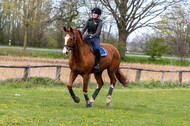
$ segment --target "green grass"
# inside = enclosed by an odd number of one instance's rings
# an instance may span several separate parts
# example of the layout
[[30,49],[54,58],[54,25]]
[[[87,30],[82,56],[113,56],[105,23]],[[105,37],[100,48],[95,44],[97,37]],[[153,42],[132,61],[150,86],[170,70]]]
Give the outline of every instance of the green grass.
[[182,62],[180,60],[170,59],[156,58],[156,60],[150,60],[149,58],[145,57],[140,57],[126,56],[128,57],[124,57],[126,58],[122,60],[122,62],[137,63],[141,63],[152,64],[165,65],[169,65],[184,66],[190,66],[190,61],[186,61]]
[[135,89],[141,88],[144,89],[157,89],[155,88],[160,89],[170,89],[174,88],[172,89],[177,88],[190,88],[190,82],[179,83],[178,81],[173,82],[171,81],[165,81],[163,85],[160,81],[149,80],[151,81],[132,82],[131,82],[129,86],[128,87],[128,88]]
[[[85,108],[85,102],[84,97],[82,92],[82,88],[74,88],[75,94],[80,97],[81,101],[79,104],[74,103],[64,83],[49,79],[50,78],[38,78],[35,80],[34,78],[30,78],[28,82],[25,82],[16,80],[17,82],[14,86],[10,86],[14,83],[11,79],[5,82],[0,84],[0,125],[20,125],[24,126],[29,125],[44,125],[48,126],[50,125],[57,126],[66,125],[64,126],[71,125],[75,126],[82,125],[95,125],[100,126],[115,125],[119,126],[128,125],[170,125],[174,126],[185,125],[190,125],[190,104],[189,106],[190,100],[189,98],[190,94],[190,88],[178,88],[164,89],[156,88],[152,89],[138,88],[134,86],[136,88],[122,88],[117,84],[112,96],[112,107],[106,107],[105,103],[106,95],[108,91],[108,84],[102,88],[92,108]],[[91,95],[95,88],[95,84],[94,87],[90,87],[89,91],[89,95]],[[33,86],[23,86],[29,84]]]
[[133,52],[125,52],[125,54],[129,54],[138,55],[147,55],[145,53]]
[[61,52],[48,51],[44,51],[28,50],[15,49],[7,48],[2,48],[4,49],[0,49],[0,55],[6,56],[10,56],[23,57],[21,56],[30,57],[35,57],[50,58],[61,58],[65,59],[70,57],[68,56],[63,55],[63,53]]
[[[139,55],[146,55],[148,54],[137,52],[127,52],[124,54],[128,54]],[[162,56],[169,57],[178,57],[176,56],[167,54],[163,54]],[[189,58],[187,57],[189,56],[185,57],[185,58]]]
[[63,82],[55,79],[52,79],[48,77],[30,77],[26,80],[28,81],[24,81],[24,79],[23,78],[19,78],[13,79],[11,78],[4,81],[0,82],[0,86],[6,86],[6,88],[30,88],[43,87],[41,88],[46,87],[53,88],[58,87],[62,87],[67,85]]
[[[65,82],[54,79],[52,79],[48,77],[29,77],[25,82],[23,78],[17,78],[11,79],[11,78],[4,81],[0,82],[0,86],[5,86],[8,88],[34,88],[38,87],[42,88],[46,87],[50,88],[49,87],[53,88],[58,87],[66,87],[66,83]],[[171,81],[165,81],[165,83],[163,84],[159,81],[149,80],[151,81],[149,81],[131,82],[129,86],[126,88],[133,89],[140,89],[138,88],[145,89],[163,89],[180,88],[190,88],[190,82],[179,83],[178,81],[173,82]],[[93,89],[95,89],[97,85],[96,83],[91,83],[90,81],[88,88]],[[73,87],[82,88],[82,84],[83,85],[80,81],[80,83],[75,83],[74,82]],[[121,89],[123,89],[123,85],[118,82],[116,84],[116,88]],[[104,82],[104,86],[105,88],[109,88],[110,87],[110,83],[108,82]]]
[[[28,46],[25,48],[30,48],[43,49],[57,49],[60,50],[58,49],[62,50],[63,48],[64,47],[60,48],[48,47],[36,47]],[[0,45],[1,46],[6,46],[8,48],[12,47],[16,47],[23,48],[23,46],[19,46],[11,45],[12,46],[8,45],[4,44],[5,45],[1,44]]]

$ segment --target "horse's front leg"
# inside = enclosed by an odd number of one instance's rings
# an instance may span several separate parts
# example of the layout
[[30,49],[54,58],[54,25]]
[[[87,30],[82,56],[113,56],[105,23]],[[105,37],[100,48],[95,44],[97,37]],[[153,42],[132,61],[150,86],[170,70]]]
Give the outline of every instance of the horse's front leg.
[[70,74],[69,82],[67,86],[68,89],[71,96],[76,103],[79,103],[80,101],[79,97],[76,96],[73,91],[72,86],[72,85],[78,74],[74,73],[76,72],[71,71]]
[[86,102],[86,107],[91,107],[92,105],[92,104],[89,99],[87,91],[88,87],[89,74],[85,74],[84,76],[83,74],[83,91]]
[[94,73],[95,78],[98,84],[96,89],[93,94],[90,100],[90,101],[92,104],[93,105],[98,94],[99,94],[100,90],[102,87],[104,83],[103,84],[102,76],[102,72],[98,72],[100,73]]

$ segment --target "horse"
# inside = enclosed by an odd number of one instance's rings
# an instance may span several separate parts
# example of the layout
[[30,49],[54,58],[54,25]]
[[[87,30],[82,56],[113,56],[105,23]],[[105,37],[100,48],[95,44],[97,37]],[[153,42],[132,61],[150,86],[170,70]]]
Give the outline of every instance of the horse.
[[[100,44],[106,51],[107,52],[107,56],[101,58],[100,63],[101,61],[100,69],[93,69],[93,68],[95,64],[95,57],[90,49],[89,45],[87,43],[84,39],[81,31],[71,27],[67,29],[64,26],[65,35],[63,36],[64,42],[63,53],[67,55],[71,50],[71,54],[69,58],[69,67],[71,71],[70,72],[69,83],[68,81],[67,87],[72,98],[73,98],[74,102],[79,103],[80,101],[79,97],[76,96],[72,88],[72,85],[74,81],[78,75],[81,75],[83,79],[83,92],[86,102],[86,107],[92,107],[92,106],[95,102],[95,100],[100,90],[104,84],[102,78],[102,72],[106,69],[107,69],[110,80],[110,86],[106,99],[106,105],[109,106],[111,105],[111,97],[116,81],[116,77],[123,86],[126,87],[129,85],[129,81],[125,75],[121,72],[119,68],[120,62],[120,55],[118,51],[113,45],[109,44]],[[93,73],[95,78],[97,82],[97,87],[94,92],[90,99],[89,99],[87,91],[88,87],[89,75],[91,74]]]

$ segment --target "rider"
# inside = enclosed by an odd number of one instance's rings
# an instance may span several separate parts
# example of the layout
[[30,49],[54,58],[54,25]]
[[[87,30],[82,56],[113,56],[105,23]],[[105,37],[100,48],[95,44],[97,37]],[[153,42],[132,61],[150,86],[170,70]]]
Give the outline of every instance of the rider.
[[87,29],[88,33],[89,34],[85,36],[84,39],[87,40],[89,39],[93,44],[95,48],[96,61],[97,63],[95,67],[93,68],[98,69],[99,69],[100,65],[100,49],[99,51],[100,43],[100,37],[102,26],[103,25],[102,20],[99,19],[99,17],[101,14],[101,9],[97,7],[95,7],[92,11],[92,18],[88,19],[88,20],[85,25],[85,26],[82,31],[83,35]]

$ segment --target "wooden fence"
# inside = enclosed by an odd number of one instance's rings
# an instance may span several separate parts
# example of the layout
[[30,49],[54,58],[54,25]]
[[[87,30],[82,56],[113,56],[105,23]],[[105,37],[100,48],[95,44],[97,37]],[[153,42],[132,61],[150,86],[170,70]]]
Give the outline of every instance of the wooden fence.
[[136,74],[135,81],[138,82],[140,81],[141,76],[141,72],[144,71],[159,72],[161,73],[161,83],[164,84],[164,73],[169,72],[179,72],[179,82],[182,83],[182,76],[183,74],[181,73],[186,72],[190,72],[190,70],[156,70],[152,69],[140,68],[132,67],[124,66],[120,66],[120,69],[129,69],[136,70]]
[[[30,68],[35,68],[50,67],[56,67],[56,74],[55,78],[59,80],[60,80],[61,70],[62,66],[64,68],[69,68],[69,66],[67,65],[25,65],[21,66],[9,65],[0,65],[1,68],[22,68],[24,69],[24,73],[23,76],[24,80],[27,80],[28,76],[29,76]],[[144,71],[156,72],[160,72],[161,74],[161,83],[164,84],[164,73],[169,72],[178,72],[179,74],[179,82],[182,83],[182,78],[183,74],[181,73],[186,72],[190,72],[190,70],[156,70],[152,69],[140,68],[125,66],[120,66],[120,69],[129,69],[136,70],[136,74],[135,81],[138,82],[140,81],[141,76],[141,72]]]
[[5,68],[23,68],[24,70],[23,79],[26,81],[29,75],[30,70],[31,68],[35,68],[50,67],[56,67],[56,74],[55,78],[59,80],[60,80],[61,70],[62,67],[66,68],[70,68],[69,67],[68,65],[24,65],[20,66],[10,65],[0,65],[0,67]]

